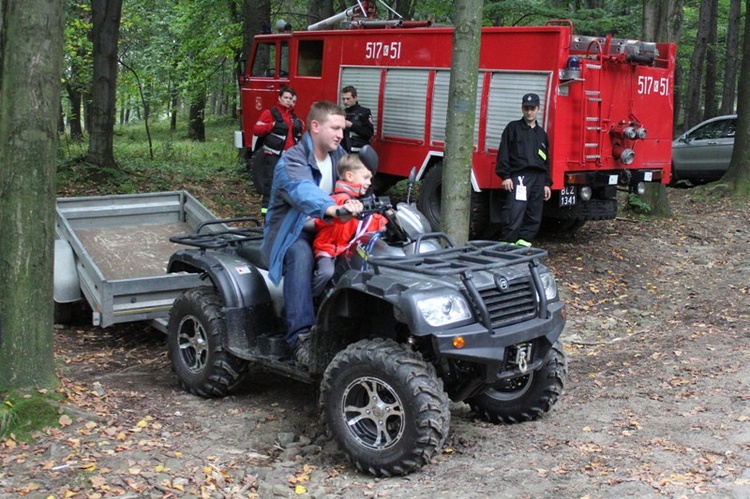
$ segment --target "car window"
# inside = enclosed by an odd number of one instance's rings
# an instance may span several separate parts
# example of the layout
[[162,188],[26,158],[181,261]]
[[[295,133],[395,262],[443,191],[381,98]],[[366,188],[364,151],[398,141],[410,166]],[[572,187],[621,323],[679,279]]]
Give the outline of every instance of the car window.
[[691,140],[701,140],[716,139],[720,138],[725,127],[725,121],[716,121],[707,124],[693,131],[687,138]]
[[736,125],[736,119],[732,119],[728,121],[724,137],[731,138],[735,137]]

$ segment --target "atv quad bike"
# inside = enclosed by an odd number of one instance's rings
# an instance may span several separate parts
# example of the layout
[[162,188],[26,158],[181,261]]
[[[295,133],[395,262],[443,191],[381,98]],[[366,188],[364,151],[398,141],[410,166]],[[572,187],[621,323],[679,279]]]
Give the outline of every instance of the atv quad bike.
[[[334,279],[317,307],[317,321],[310,340],[311,360],[308,367],[295,365],[283,339],[285,330],[281,288],[270,283],[261,250],[262,228],[246,219],[218,220],[202,224],[193,234],[174,237],[170,240],[196,248],[179,250],[170,259],[169,272],[199,272],[206,285],[185,292],[175,300],[168,325],[168,343],[172,364],[181,385],[189,392],[206,397],[225,396],[241,383],[251,363],[296,380],[320,386],[320,406],[330,434],[357,468],[381,477],[407,473],[425,466],[444,444],[450,426],[449,400],[467,402],[476,413],[495,423],[513,423],[537,419],[551,409],[561,395],[567,374],[566,356],[558,339],[565,325],[565,312],[551,271],[541,263],[546,251],[489,241],[475,241],[457,247],[446,234],[430,232],[429,224],[409,201],[392,206],[387,198],[371,199],[361,217],[377,212],[389,218],[384,232],[360,234],[338,259]],[[203,233],[206,226],[213,225],[212,232]]]

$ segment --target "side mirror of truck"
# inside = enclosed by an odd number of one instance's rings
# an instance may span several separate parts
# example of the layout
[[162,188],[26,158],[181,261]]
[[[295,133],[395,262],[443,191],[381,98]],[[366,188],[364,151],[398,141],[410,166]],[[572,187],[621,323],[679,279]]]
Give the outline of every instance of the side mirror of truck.
[[358,153],[359,157],[365,166],[372,172],[373,176],[376,174],[378,166],[379,160],[377,152],[368,144],[362,147]]

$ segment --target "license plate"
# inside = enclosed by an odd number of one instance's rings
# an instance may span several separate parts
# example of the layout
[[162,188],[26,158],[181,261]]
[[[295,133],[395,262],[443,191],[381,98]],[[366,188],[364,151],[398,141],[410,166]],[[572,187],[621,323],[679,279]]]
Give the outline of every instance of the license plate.
[[576,204],[576,190],[575,186],[566,186],[560,191],[559,200],[559,206],[572,206]]

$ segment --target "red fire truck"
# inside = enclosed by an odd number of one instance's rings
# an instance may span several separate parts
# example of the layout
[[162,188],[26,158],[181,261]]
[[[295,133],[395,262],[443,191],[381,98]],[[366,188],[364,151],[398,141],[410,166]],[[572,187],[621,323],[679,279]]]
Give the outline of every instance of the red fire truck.
[[[667,183],[670,178],[675,44],[575,35],[569,21],[554,21],[536,27],[491,27],[482,29],[471,180],[472,191],[472,232],[477,236],[495,217],[502,180],[494,173],[500,137],[507,122],[521,118],[521,95],[532,91],[541,96],[540,121],[550,137],[553,199],[545,204],[545,225],[571,230],[590,220],[612,219],[616,216],[618,188],[642,193],[647,182]],[[439,223],[443,157],[452,48],[453,28],[413,25],[399,21],[370,21],[356,7],[306,30],[256,36],[248,65],[239,75],[243,132],[236,132],[235,144],[251,150],[255,141],[251,131],[261,111],[276,104],[278,89],[289,84],[298,93],[297,114],[303,119],[313,102],[320,100],[338,101],[343,86],[356,86],[360,104],[371,109],[376,131],[371,142],[381,158],[376,178],[381,189],[407,176],[414,165],[421,181],[419,207],[433,224]],[[349,29],[324,29],[343,19],[348,19]]]

